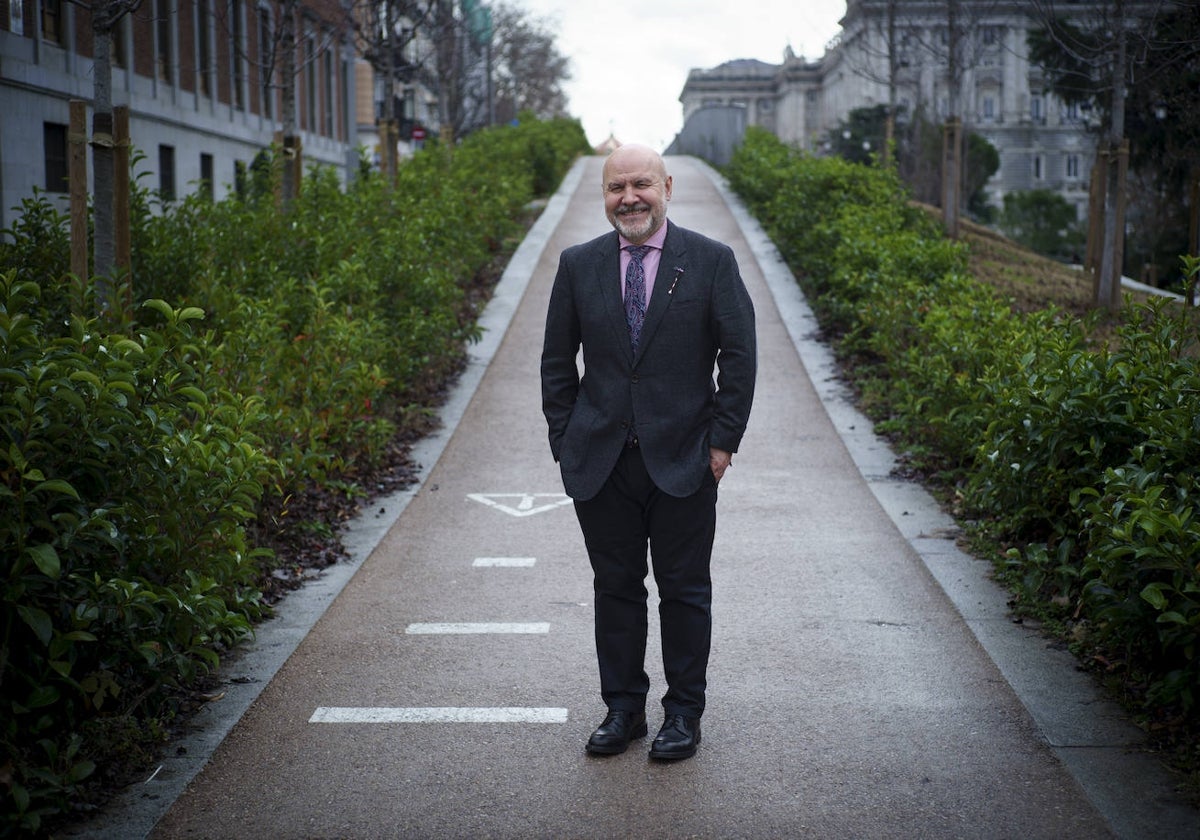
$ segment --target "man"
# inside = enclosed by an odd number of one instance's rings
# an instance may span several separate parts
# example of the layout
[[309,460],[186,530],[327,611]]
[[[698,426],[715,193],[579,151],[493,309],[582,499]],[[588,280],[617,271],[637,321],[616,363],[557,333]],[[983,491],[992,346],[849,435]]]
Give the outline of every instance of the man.
[[[632,739],[647,735],[645,706],[650,681],[644,669],[647,629],[647,547],[658,588],[664,671],[669,686],[662,700],[665,719],[649,753],[653,759],[682,759],[694,755],[700,740],[711,632],[711,556],[718,485],[742,439],[750,412],[756,369],[754,310],[730,248],[665,219],[673,185],[661,157],[646,146],[624,145],[606,159],[602,177],[606,214],[615,231],[563,251],[549,304],[541,366],[543,406],[552,454],[559,463],[566,492],[573,498],[594,574],[596,641],[602,696],[609,712],[586,744],[589,753],[605,756],[624,752]],[[582,346],[583,376],[575,361]]]

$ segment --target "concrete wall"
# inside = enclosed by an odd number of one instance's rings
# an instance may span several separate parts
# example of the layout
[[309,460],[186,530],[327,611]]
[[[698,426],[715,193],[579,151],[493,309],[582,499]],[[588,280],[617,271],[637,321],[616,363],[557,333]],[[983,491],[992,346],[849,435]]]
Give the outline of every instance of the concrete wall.
[[694,111],[665,153],[698,156],[717,166],[723,166],[729,162],[734,151],[744,137],[747,124],[747,112],[745,107],[720,105],[703,108]]

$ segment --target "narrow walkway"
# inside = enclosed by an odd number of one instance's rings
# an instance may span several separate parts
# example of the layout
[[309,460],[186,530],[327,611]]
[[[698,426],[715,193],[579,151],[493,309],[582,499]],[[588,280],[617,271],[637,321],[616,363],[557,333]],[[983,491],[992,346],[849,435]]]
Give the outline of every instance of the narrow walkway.
[[[130,809],[158,820],[135,832],[117,816],[92,836],[342,838],[1074,838],[1197,837],[1197,816],[1172,798],[1161,770],[1134,749],[1138,738],[1060,658],[1003,616],[1003,595],[984,579],[983,565],[954,550],[952,526],[918,489],[889,478],[891,456],[840,396],[802,300],[760,231],[724,194],[711,170],[687,158],[668,161],[676,183],[670,218],[733,245],[759,316],[760,382],[749,433],[722,486],[714,561],[715,627],[704,743],[694,759],[677,764],[650,763],[642,743],[617,758],[588,758],[582,745],[601,716],[593,651],[590,572],[577,525],[547,449],[539,402],[538,365],[545,303],[561,249],[607,229],[599,194],[600,159],[580,161],[510,268],[485,319],[491,330],[449,411],[450,426],[428,443],[429,469],[419,489],[371,510],[354,532],[372,551],[310,630],[283,630],[301,641],[263,642],[264,658],[289,656],[177,799],[189,772],[177,764],[126,800]],[[663,689],[654,643],[648,655],[653,697]]]

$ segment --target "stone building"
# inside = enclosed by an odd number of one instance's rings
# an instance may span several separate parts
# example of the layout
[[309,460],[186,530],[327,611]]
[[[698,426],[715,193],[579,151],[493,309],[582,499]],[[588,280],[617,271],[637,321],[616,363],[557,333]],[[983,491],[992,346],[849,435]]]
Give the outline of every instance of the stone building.
[[[989,203],[1001,207],[1005,193],[1042,188],[1057,192],[1075,206],[1080,219],[1086,215],[1089,172],[1095,155],[1098,121],[1094,112],[1065,104],[1049,91],[1041,70],[1028,61],[1028,32],[1041,27],[1030,3],[1019,0],[958,0],[956,24],[958,68],[951,79],[949,49],[952,40],[945,0],[848,0],[840,35],[829,43],[821,59],[809,61],[787,49],[780,65],[737,59],[711,69],[692,69],[681,93],[685,125],[674,147],[681,152],[693,148],[699,133],[688,127],[707,107],[732,106],[744,109],[746,125],[762,125],[786,141],[818,153],[831,132],[839,128],[852,110],[889,103],[888,7],[895,8],[896,89],[901,121],[918,112],[939,123],[956,110],[966,129],[984,137],[1000,152],[1000,168],[987,185]],[[1058,7],[1084,18],[1100,4],[1084,1]]]
[[[131,143],[144,157],[136,171],[145,174],[141,184],[177,197],[204,184],[217,199],[238,188],[248,167],[282,128],[282,84],[294,84],[297,122],[305,161],[331,165],[348,177],[357,163],[355,48],[338,0],[301,0],[296,5],[296,78],[280,79],[277,39],[283,6],[271,0],[147,0],[118,23],[113,38],[113,104],[129,106]],[[38,187],[65,203],[69,99],[93,100],[93,37],[90,11],[66,0],[0,0],[0,230],[13,224],[14,209]]]

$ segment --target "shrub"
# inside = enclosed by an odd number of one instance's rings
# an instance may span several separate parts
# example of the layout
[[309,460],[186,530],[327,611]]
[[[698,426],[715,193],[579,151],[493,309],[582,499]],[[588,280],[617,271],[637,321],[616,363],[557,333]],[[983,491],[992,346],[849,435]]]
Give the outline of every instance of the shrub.
[[[1145,683],[1147,703],[1196,717],[1200,674],[1196,651],[1200,612],[1199,524],[1196,513],[1200,433],[1200,373],[1193,345],[1194,327],[1168,303],[1128,309],[1112,346],[1095,346],[1091,324],[1052,310],[1022,316],[967,274],[964,247],[945,240],[928,217],[910,207],[891,175],[875,169],[805,156],[760,131],[750,131],[730,165],[729,176],[797,273],[824,330],[834,337],[880,430],[892,436],[920,465],[943,471],[941,488],[954,494],[957,512],[972,518],[994,543],[1013,546],[998,567],[1024,604],[1036,602],[1076,623],[1080,635],[1121,659],[1131,679]],[[1200,274],[1200,261],[1185,261],[1185,273]]]
[[0,619],[5,629],[0,668],[5,700],[0,706],[0,740],[9,758],[6,822],[35,831],[44,812],[61,809],[90,769],[78,728],[87,716],[124,713],[159,686],[181,686],[217,663],[216,651],[241,639],[262,611],[253,588],[262,551],[248,544],[245,531],[273,467],[246,428],[255,424],[255,403],[226,392],[209,373],[207,356],[189,325],[200,313],[152,304],[163,315],[164,327],[130,336],[95,333],[95,323],[73,318],[67,335],[58,338],[40,316],[41,287],[10,272],[0,276],[0,523],[0,553],[12,559],[0,599]]

